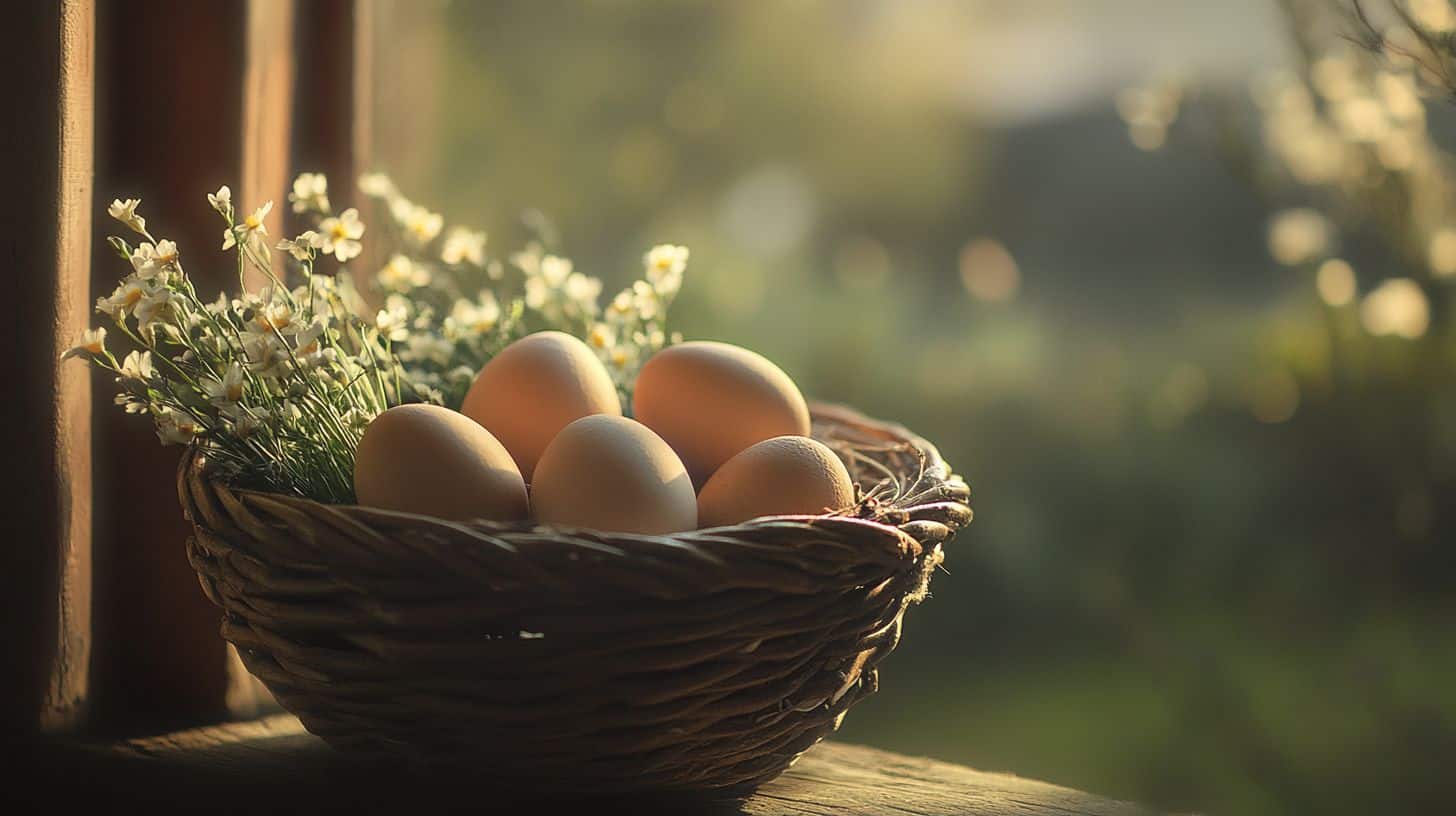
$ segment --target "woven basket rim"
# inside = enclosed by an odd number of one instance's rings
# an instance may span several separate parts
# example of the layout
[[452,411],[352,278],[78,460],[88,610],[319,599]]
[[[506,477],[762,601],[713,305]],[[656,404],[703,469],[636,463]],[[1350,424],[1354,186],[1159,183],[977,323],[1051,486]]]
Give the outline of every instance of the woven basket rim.
[[[343,517],[360,524],[381,523],[456,531],[463,529],[492,532],[548,530],[568,535],[608,538],[612,541],[658,542],[692,536],[733,533],[747,530],[846,524],[872,527],[885,534],[899,536],[910,551],[919,553],[921,541],[900,527],[908,519],[900,518],[908,508],[891,504],[868,518],[863,501],[852,508],[821,514],[778,515],[759,517],[736,524],[659,535],[613,532],[573,526],[546,524],[530,519],[514,521],[479,519],[453,521],[427,515],[354,504],[327,503],[301,496],[248,488],[238,488],[207,476],[207,480],[219,485],[246,504],[280,504],[304,513],[325,506],[335,518]],[[874,419],[845,404],[810,401],[810,416],[869,431],[917,449],[924,456],[924,474],[942,485],[941,495],[934,498],[967,503],[969,490],[960,477],[952,473],[934,445],[901,424]],[[194,444],[181,461],[182,474],[203,465],[206,454]],[[955,525],[951,532],[969,521],[969,507],[965,521]]]

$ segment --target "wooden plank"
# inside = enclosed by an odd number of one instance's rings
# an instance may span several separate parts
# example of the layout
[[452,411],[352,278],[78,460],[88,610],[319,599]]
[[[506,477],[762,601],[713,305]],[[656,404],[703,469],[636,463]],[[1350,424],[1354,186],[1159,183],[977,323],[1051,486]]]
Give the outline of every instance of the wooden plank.
[[[741,814],[745,816],[784,814],[939,816],[978,814],[985,816],[1130,816],[1149,812],[1137,806],[1006,774],[986,773],[940,761],[903,756],[863,746],[826,743],[811,750],[788,773],[746,798],[698,797],[618,797],[589,800],[549,800],[487,787],[463,774],[444,779],[381,760],[365,761],[336,752],[306,733],[294,717],[282,716],[112,744],[68,749],[63,767],[73,787],[105,783],[109,792],[125,793],[132,804],[145,803],[150,790],[164,801],[227,802],[229,810],[269,812],[317,807],[379,811],[438,802],[474,802],[498,812],[596,812]],[[513,803],[515,811],[501,811],[504,802]]]
[[[382,214],[356,192],[358,175],[371,169],[374,145],[376,81],[375,27],[381,16],[388,14],[395,0],[314,0],[300,5],[297,29],[298,86],[295,98],[293,145],[294,172],[322,172],[329,178],[329,200],[336,212],[354,206],[369,229],[382,230]],[[350,263],[358,281],[367,277],[367,271],[384,263],[377,250],[378,243],[366,237],[362,254]],[[432,18],[439,10],[422,0],[411,0],[414,17]],[[287,232],[293,235],[312,225],[302,216],[292,216]],[[325,260],[320,268],[333,271],[333,261]],[[365,289],[366,298],[373,300],[373,293]]]
[[[291,133],[294,123],[295,84],[297,80],[295,32],[298,12],[295,0],[247,0],[241,96],[241,172],[234,193],[237,200],[252,208],[271,200],[275,207],[265,223],[275,240],[285,234],[288,191],[291,186]],[[252,718],[278,709],[266,687],[246,670],[235,648],[227,644],[225,705],[229,716]],[[265,274],[249,266],[245,278],[247,288],[256,290],[267,284]]]
[[[177,241],[187,269],[205,300],[237,286],[236,267],[220,252],[223,226],[204,198],[224,182],[232,185],[238,206],[262,204],[253,197],[282,197],[287,158],[249,159],[250,150],[286,151],[286,133],[290,104],[271,109],[258,97],[277,91],[287,66],[269,62],[268,23],[281,9],[267,0],[200,3],[189,0],[136,0],[99,5],[96,198],[87,212],[101,212],[113,197],[139,197],[154,234]],[[94,728],[107,733],[136,733],[215,721],[258,708],[257,687],[239,667],[230,671],[229,650],[218,634],[219,612],[203,595],[185,555],[184,543],[190,532],[175,498],[175,472],[179,449],[161,447],[147,421],[120,413],[110,404],[112,384],[99,378],[96,415],[96,602],[93,677]],[[101,239],[125,231],[102,215],[93,244],[94,291],[108,293],[126,270]],[[275,214],[268,223],[276,231],[282,217]],[[285,48],[292,42],[291,30],[282,37]]]
[[298,9],[298,79],[293,132],[294,171],[324,172],[330,181],[330,197],[337,209],[359,203],[353,189],[358,175],[366,169],[372,149],[373,62],[373,25],[376,3],[353,0],[311,0]]
[[[242,130],[241,174],[234,191],[239,201],[251,208],[272,200],[275,209],[264,222],[275,239],[282,234],[288,204],[286,198],[290,185],[290,140],[293,127],[295,68],[295,4],[293,0],[248,0],[246,10],[241,126]],[[247,288],[258,289],[267,284],[266,275],[250,267],[247,272]]]
[[7,125],[0,129],[5,171],[3,259],[10,275],[9,351],[0,357],[0,371],[9,387],[7,420],[0,424],[0,444],[17,472],[8,487],[4,555],[0,557],[0,639],[5,645],[7,669],[0,673],[0,720],[6,731],[72,730],[83,722],[87,700],[91,605],[90,376],[80,364],[59,365],[58,358],[88,323],[90,308],[86,269],[90,251],[94,51],[94,9],[92,0],[56,0],[23,4],[7,12],[8,39],[1,65],[12,81]]

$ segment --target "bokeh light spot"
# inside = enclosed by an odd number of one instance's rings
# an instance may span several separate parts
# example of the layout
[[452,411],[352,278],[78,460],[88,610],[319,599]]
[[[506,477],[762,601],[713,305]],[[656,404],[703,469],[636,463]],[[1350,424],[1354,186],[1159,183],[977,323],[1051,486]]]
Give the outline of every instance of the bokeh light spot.
[[1393,278],[1382,283],[1367,295],[1361,305],[1361,320],[1367,331],[1376,336],[1396,336],[1408,339],[1415,339],[1424,335],[1429,325],[1430,316],[1428,299],[1418,284],[1409,278]]
[[1321,264],[1316,277],[1316,287],[1321,298],[1326,304],[1336,307],[1347,305],[1352,301],[1356,293],[1356,277],[1350,264],[1343,260],[1337,258],[1327,260]]
[[1272,217],[1269,227],[1268,239],[1270,252],[1276,261],[1287,266],[1297,266],[1317,259],[1328,252],[1332,241],[1332,228],[1327,218],[1317,211],[1307,208],[1299,208],[1284,211]]
[[1443,227],[1435,232],[1430,240],[1428,252],[1428,261],[1432,272],[1438,276],[1445,277],[1456,275],[1456,230],[1449,227]]
[[959,268],[962,281],[968,294],[976,300],[991,302],[1004,302],[1016,298],[1020,285],[1020,271],[1014,258],[1000,242],[990,238],[978,238],[970,241],[962,248],[959,258]]

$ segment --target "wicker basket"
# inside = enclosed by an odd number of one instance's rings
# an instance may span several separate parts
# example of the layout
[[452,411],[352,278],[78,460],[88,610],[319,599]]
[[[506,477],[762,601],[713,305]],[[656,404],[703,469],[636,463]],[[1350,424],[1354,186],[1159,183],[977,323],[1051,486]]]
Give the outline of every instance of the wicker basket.
[[427,517],[235,489],[211,478],[204,456],[187,456],[179,473],[180,500],[196,531],[187,552],[208,598],[225,611],[221,634],[237,647],[247,668],[312,732],[340,749],[391,752],[430,763],[468,763],[472,775],[562,791],[747,789],[773,778],[838,725],[849,707],[877,688],[876,664],[897,645],[904,609],[924,596],[944,542],[971,519],[967,485],[949,472],[933,446],[900,427],[875,422],[843,407],[813,406],[814,434],[844,457],[865,497],[853,514],[775,518],[669,536],[615,535],[518,523],[454,523]]

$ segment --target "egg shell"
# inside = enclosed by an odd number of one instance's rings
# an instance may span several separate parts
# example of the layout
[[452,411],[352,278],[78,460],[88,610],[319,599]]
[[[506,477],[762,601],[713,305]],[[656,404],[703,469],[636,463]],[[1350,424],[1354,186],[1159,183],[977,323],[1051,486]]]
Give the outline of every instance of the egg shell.
[[855,502],[853,482],[842,460],[824,444],[804,436],[780,436],[754,444],[723,464],[702,489],[698,497],[699,521],[704,528],[736,524],[758,517],[774,515],[814,515],[846,508]]
[[437,405],[413,404],[389,408],[369,423],[357,448],[354,470],[354,487],[360,505],[432,516],[449,520],[485,519],[501,521],[521,520],[529,517],[526,484],[506,448],[478,423],[459,413]]
[[603,364],[583,341],[559,331],[533,333],[507,346],[482,368],[463,401],[461,411],[494,434],[511,454],[525,479],[531,482],[538,461],[545,448],[565,426],[582,417],[597,414],[621,415],[622,411],[616,388]]
[[807,435],[810,430],[809,412],[801,392],[784,371],[763,356],[737,346],[713,341],[693,341],[673,345],[654,354],[643,367],[636,382],[633,399],[634,416],[665,439],[682,458],[695,484],[701,487],[720,465],[755,443],[781,435]]
[[667,443],[642,424],[622,416],[594,415],[574,421],[561,431],[541,455],[531,487],[533,517],[540,522],[619,533],[662,534],[691,530],[697,527],[697,505],[694,489],[682,463]]

